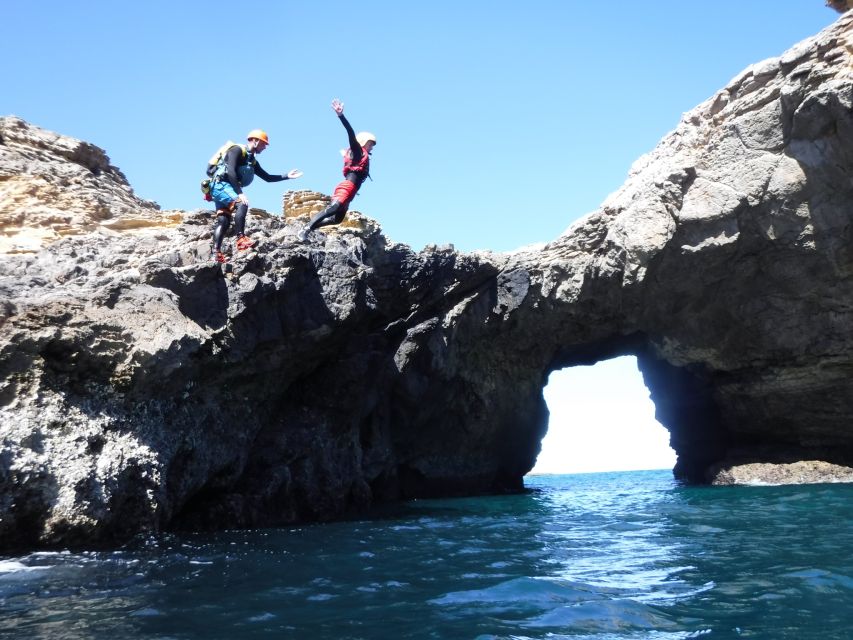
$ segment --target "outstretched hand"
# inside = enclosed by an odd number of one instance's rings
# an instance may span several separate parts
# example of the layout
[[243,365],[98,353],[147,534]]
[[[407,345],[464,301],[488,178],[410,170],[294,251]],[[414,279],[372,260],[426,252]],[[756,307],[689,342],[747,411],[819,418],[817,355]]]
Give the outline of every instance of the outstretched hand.
[[301,177],[303,174],[302,170],[296,169],[291,169],[287,174],[287,178],[289,179],[293,179]]
[[342,115],[344,110],[344,103],[336,98],[332,100],[332,107],[338,116]]

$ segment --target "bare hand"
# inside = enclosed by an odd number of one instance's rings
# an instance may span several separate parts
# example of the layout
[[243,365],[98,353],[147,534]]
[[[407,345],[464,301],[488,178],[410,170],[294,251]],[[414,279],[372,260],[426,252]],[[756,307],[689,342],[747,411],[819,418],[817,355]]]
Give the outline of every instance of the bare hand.
[[339,100],[340,99],[335,98],[332,102],[332,107],[338,116],[342,115],[344,110],[344,103]]
[[242,193],[237,196],[237,201],[247,206],[249,205],[249,202],[245,194]]

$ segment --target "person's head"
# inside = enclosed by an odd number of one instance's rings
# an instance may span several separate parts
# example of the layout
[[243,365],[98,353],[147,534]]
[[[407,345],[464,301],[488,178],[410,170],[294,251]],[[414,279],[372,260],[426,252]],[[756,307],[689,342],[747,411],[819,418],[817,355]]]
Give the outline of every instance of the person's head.
[[371,153],[376,144],[376,139],[375,135],[369,132],[361,132],[356,135],[356,139],[360,146],[369,154]]
[[260,129],[254,129],[247,134],[248,146],[249,151],[256,154],[261,153],[269,144],[269,138],[266,132]]

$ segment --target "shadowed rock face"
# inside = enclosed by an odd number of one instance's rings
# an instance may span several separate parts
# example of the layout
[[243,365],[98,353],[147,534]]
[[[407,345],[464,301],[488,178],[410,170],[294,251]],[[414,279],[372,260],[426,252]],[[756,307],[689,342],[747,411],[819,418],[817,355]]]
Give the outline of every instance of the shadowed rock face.
[[[549,415],[541,392],[551,370],[634,353],[678,457],[675,475],[695,482],[801,481],[848,478],[853,458],[853,386],[853,266],[851,214],[853,163],[851,17],[847,17],[779,58],[753,65],[705,103],[688,113],[654,151],[636,162],[624,187],[552,243],[508,253],[458,253],[450,247],[428,247],[419,252],[387,240],[374,222],[354,212],[346,225],[300,243],[294,218],[322,207],[324,196],[299,192],[287,196],[284,218],[253,210],[249,228],[259,250],[235,257],[228,269],[207,261],[212,215],[204,211],[163,213],[135,196],[101,150],[10,118],[0,119],[0,199],[14,189],[14,226],[5,203],[0,229],[8,241],[0,278],[0,548],[113,544],[140,532],[185,528],[258,526],[338,518],[388,500],[519,490],[538,453]],[[57,209],[61,191],[21,188],[22,183],[44,184],[59,175],[75,175],[89,196],[107,204],[94,219],[78,207],[80,235],[64,235],[49,220],[27,212]],[[816,460],[783,474],[781,464]]]

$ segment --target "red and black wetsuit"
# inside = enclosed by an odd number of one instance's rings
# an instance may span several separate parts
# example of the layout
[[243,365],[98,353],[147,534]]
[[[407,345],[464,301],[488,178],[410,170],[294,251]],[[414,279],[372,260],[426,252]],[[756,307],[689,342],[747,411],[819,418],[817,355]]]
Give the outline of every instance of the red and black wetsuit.
[[369,155],[366,150],[361,147],[350,124],[343,114],[339,114],[339,118],[347,132],[350,148],[344,162],[344,173],[345,179],[336,186],[332,198],[332,202],[321,212],[311,220],[308,229],[312,231],[318,227],[342,222],[351,202],[354,198],[363,182],[369,175]]

